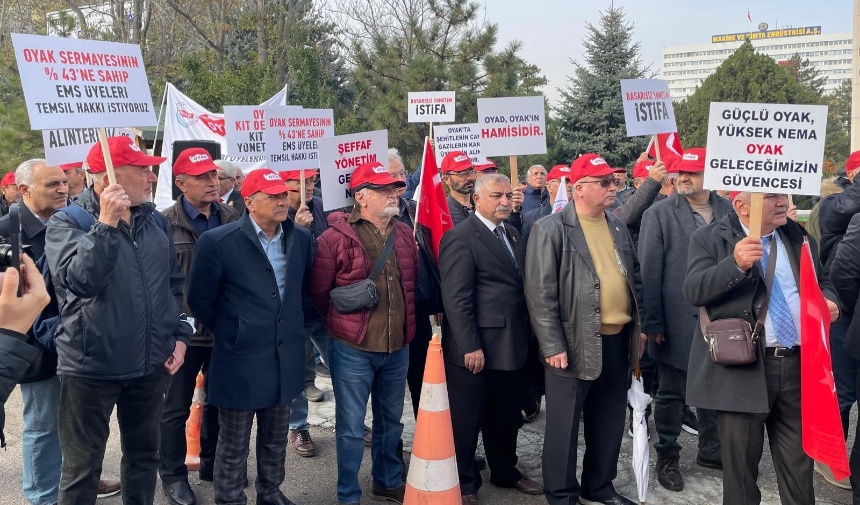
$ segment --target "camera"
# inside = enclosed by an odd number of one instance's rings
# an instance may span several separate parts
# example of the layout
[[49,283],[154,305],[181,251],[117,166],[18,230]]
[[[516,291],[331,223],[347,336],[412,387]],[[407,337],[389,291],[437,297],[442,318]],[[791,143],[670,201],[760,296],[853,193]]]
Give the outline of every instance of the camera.
[[[10,231],[10,237],[0,244],[0,271],[4,271],[10,268],[14,268],[20,272],[21,260],[22,254],[26,254],[32,257],[33,255],[29,246],[23,246],[21,242],[21,226],[19,210],[19,204],[14,204],[9,208]],[[18,293],[18,297],[22,296],[23,279],[19,278]]]

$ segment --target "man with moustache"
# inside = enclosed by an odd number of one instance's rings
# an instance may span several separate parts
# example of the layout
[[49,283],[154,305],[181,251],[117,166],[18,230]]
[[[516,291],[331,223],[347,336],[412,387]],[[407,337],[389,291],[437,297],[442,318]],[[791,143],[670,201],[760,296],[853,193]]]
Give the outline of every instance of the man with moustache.
[[522,282],[525,252],[515,229],[503,223],[511,214],[513,192],[508,177],[498,174],[481,177],[474,187],[475,213],[443,236],[440,247],[440,270],[442,274],[442,296],[446,314],[443,332],[443,340],[458,472],[463,503],[478,503],[477,492],[482,483],[474,458],[479,433],[483,433],[484,445],[493,483],[501,487],[510,487],[527,494],[541,494],[541,485],[525,476],[516,468],[516,446],[519,429],[523,423],[520,398],[514,392],[520,389],[529,348],[529,323]]
[[471,197],[476,180],[476,171],[470,157],[463,151],[451,151],[443,159],[441,165],[442,180],[448,187],[450,193],[447,200],[453,225],[457,226],[473,213],[473,203]]
[[[687,368],[694,330],[698,323],[699,309],[688,304],[681,296],[686,272],[678,265],[686,265],[690,239],[695,231],[721,219],[732,212],[731,204],[727,200],[708,190],[703,189],[705,162],[705,148],[692,148],[684,151],[680,161],[674,167],[678,172],[676,193],[651,207],[644,213],[638,250],[643,280],[642,329],[649,337],[649,354],[657,361],[659,382],[654,401],[654,418],[658,439],[655,446],[658,456],[656,466],[658,482],[665,488],[674,491],[683,491],[684,484],[679,465],[680,447],[678,440],[682,428],[686,393]],[[717,432],[715,411],[698,408],[698,452],[695,461],[702,467],[722,469],[719,440]]]
[[[756,363],[743,366],[727,366],[713,362],[700,325],[696,323],[687,371],[687,401],[691,406],[715,410],[722,451],[723,481],[723,504],[761,503],[761,493],[757,483],[766,427],[771,450],[781,502],[785,504],[815,504],[812,461],[805,453],[801,444],[800,329],[799,265],[802,243],[808,235],[800,225],[787,217],[788,199],[786,195],[770,193],[764,195],[761,222],[761,238],[750,238],[751,193],[732,193],[734,212],[696,231],[690,242],[687,273],[683,290],[684,297],[691,305],[704,308],[710,320],[740,318],[755,326],[764,304],[766,311],[764,334],[756,341]],[[839,317],[835,293],[820,264],[814,240],[810,240],[810,248],[818,280],[834,321]],[[766,289],[764,278],[770,261],[776,262],[771,290]]]
[[[545,361],[546,427],[543,451],[544,495],[550,505],[598,504],[633,505],[632,501],[616,492],[612,482],[616,475],[625,418],[626,395],[630,379],[629,371],[639,357],[644,335],[640,335],[638,302],[641,292],[639,266],[628,231],[619,218],[608,212],[615,200],[614,171],[599,155],[591,153],[579,157],[572,164],[570,177],[573,184],[573,200],[561,211],[539,221],[533,226],[527,249],[525,275],[525,290],[531,321]],[[580,485],[576,478],[578,437],[580,420],[584,423],[585,451]]]
[[[316,445],[312,439],[309,430],[310,426],[307,420],[308,412],[308,401],[319,402],[325,400],[325,395],[315,384],[317,369],[326,370],[325,365],[317,366],[315,356],[315,348],[325,358],[328,346],[329,335],[323,324],[322,317],[306,296],[302,302],[304,316],[305,350],[304,377],[305,384],[303,392],[294,398],[290,406],[290,413],[288,441],[293,450],[301,457],[312,457],[316,455]],[[289,214],[296,224],[310,231],[314,247],[317,239],[328,227],[322,199],[313,195],[315,179],[319,171],[315,169],[304,170],[305,184],[304,199],[300,195],[302,170],[283,171],[279,173],[289,190],[288,196]]]
[[288,218],[287,188],[278,174],[268,169],[258,169],[249,173],[242,187],[247,212],[237,221],[203,233],[198,239],[189,279],[188,302],[193,314],[214,336],[210,367],[209,401],[219,409],[220,430],[214,465],[214,497],[217,505],[245,504],[247,499],[244,491],[252,426],[256,417],[256,455],[257,459],[256,502],[261,505],[289,505],[294,504],[279,489],[285,478],[285,461],[290,403],[303,387],[304,337],[302,304],[304,276],[310,264],[312,240],[309,232]]
[[[212,351],[212,333],[196,321],[186,352],[184,366],[168,380],[161,424],[161,461],[159,471],[164,493],[172,505],[195,505],[196,498],[188,480],[188,471],[185,464],[186,448],[185,429],[198,373],[202,371],[205,377],[204,392],[208,390],[210,362]],[[208,152],[201,148],[189,148],[180,153],[173,165],[175,183],[182,193],[174,205],[162,212],[171,226],[174,244],[184,275],[188,279],[193,261],[195,245],[202,233],[239,219],[239,211],[219,201],[217,168]],[[200,436],[200,480],[212,481],[216,448],[219,430],[218,409],[207,400],[203,407]],[[186,296],[184,310],[192,316]],[[184,291],[187,296],[188,285],[186,281]]]
[[96,498],[112,412],[116,406],[123,452],[122,488],[125,503],[153,503],[159,459],[159,429],[166,378],[181,368],[191,330],[182,307],[183,276],[167,223],[149,201],[156,177],[149,167],[161,164],[166,158],[146,155],[130,138],[120,136],[107,139],[110,156],[115,166],[116,183],[110,185],[100,144],[93,145],[86,159],[97,183],[76,200],[92,217],[94,226],[83,231],[75,218],[65,212],[56,212],[47,223],[45,254],[61,306],[62,328],[56,339],[60,385],[60,446],[63,455],[59,497],[59,504],[92,503]]
[[[339,505],[360,504],[362,492],[357,478],[364,451],[364,420],[369,397],[373,411],[372,466],[373,485],[371,495],[374,500],[402,503],[405,489],[402,479],[403,464],[397,452],[403,429],[402,418],[409,360],[409,344],[415,333],[415,286],[419,265],[418,252],[412,230],[397,219],[399,212],[399,189],[405,187],[405,182],[391,177],[387,167],[378,162],[367,162],[354,170],[349,183],[356,202],[352,213],[335,212],[328,217],[330,227],[318,238],[309,296],[324,318],[326,327],[332,335],[328,355],[336,403],[336,433],[338,472],[337,497]],[[329,298],[332,289],[367,279],[382,254],[389,239],[393,245],[374,281],[379,302],[373,307],[346,313],[339,313]]]

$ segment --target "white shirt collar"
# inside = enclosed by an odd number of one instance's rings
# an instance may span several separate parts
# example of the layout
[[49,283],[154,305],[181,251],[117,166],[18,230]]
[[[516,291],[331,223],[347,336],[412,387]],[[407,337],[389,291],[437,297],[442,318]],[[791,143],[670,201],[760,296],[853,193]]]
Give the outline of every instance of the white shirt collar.
[[225,202],[228,200],[234,190],[232,187],[228,192],[221,196],[221,199]]
[[496,225],[491,221],[482,216],[477,210],[473,214],[478,217],[478,219],[486,225],[492,233],[497,227],[502,226],[503,228],[503,224]]

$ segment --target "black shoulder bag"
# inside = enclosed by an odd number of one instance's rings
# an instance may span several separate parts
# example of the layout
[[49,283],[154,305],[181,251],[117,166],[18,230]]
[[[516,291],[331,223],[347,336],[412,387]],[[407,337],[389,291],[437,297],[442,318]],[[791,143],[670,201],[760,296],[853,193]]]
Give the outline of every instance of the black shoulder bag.
[[346,314],[373,307],[379,303],[379,298],[374,281],[381,271],[393,248],[396,230],[392,229],[387,238],[382,253],[374,266],[368,278],[352,284],[332,289],[329,295],[331,303],[339,313]]
[[714,363],[729,366],[747,365],[756,362],[756,353],[757,341],[764,333],[764,324],[768,308],[777,257],[776,242],[775,237],[771,242],[769,254],[770,259],[765,278],[766,296],[758,313],[754,329],[745,319],[737,318],[729,318],[710,321],[706,308],[700,306],[700,324],[704,338],[709,348],[710,357]]

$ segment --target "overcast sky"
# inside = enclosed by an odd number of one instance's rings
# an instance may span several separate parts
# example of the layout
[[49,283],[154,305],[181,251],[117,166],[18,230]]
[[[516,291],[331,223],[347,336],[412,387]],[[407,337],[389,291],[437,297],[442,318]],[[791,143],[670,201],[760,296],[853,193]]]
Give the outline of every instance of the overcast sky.
[[[822,26],[822,33],[851,32],[853,15],[851,0],[637,0],[616,0],[614,5],[623,7],[628,21],[635,23],[634,40],[641,43],[642,61],[655,72],[659,72],[662,60],[662,47],[710,43],[710,35],[755,31],[760,22],[766,22],[770,29],[786,26]],[[544,93],[553,105],[559,99],[557,88],[566,86],[573,67],[570,60],[583,61],[582,39],[587,35],[586,23],[598,24],[600,11],[610,7],[610,0],[479,0],[484,4],[486,19],[499,25],[499,46],[502,47],[512,40],[520,40],[523,44],[521,53],[524,59],[538,66],[549,81]],[[752,23],[747,18],[748,10],[752,18]]]

